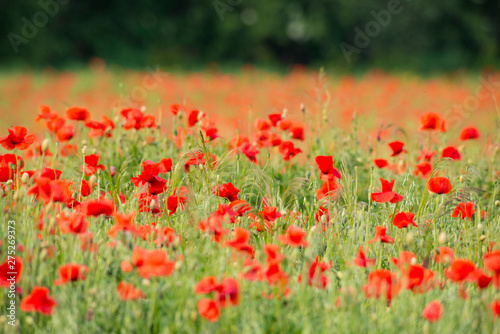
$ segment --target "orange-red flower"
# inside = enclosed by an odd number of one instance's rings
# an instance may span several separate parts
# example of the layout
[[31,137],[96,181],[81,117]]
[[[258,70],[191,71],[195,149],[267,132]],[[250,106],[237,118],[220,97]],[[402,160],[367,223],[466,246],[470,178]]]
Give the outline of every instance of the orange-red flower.
[[453,210],[452,217],[454,218],[458,217],[460,215],[463,221],[466,217],[469,221],[471,218],[473,214],[474,216],[475,211],[473,202],[468,202],[466,203],[460,202],[458,206]]
[[27,135],[27,128],[19,126],[15,126],[9,129],[8,128],[9,135],[0,138],[0,144],[7,150],[19,149],[20,150],[25,150],[33,143],[35,139],[35,135]]
[[133,236],[138,233],[138,227],[133,223],[136,215],[135,211],[128,214],[123,214],[116,212],[113,215],[114,219],[116,223],[112,226],[108,232],[108,236],[113,239],[117,236],[120,231],[130,232]]
[[53,315],[53,310],[57,305],[56,300],[49,296],[49,289],[44,287],[35,286],[29,295],[25,297],[21,300],[20,309],[25,312],[36,312],[40,313],[44,315]]
[[362,287],[367,298],[380,298],[380,296],[384,295],[387,301],[390,303],[392,299],[396,296],[399,291],[399,285],[397,281],[396,274],[388,270],[382,269],[371,271],[368,277],[368,283]]
[[493,318],[495,321],[497,317],[500,317],[500,300],[498,300],[489,305],[492,311],[493,317]]
[[430,178],[427,184],[427,189],[431,192],[437,194],[447,194],[452,191],[452,187],[451,183],[448,178],[444,177],[432,177],[434,178]]
[[461,158],[461,156],[459,152],[455,147],[451,146],[444,148],[442,152],[442,157],[445,158],[450,158],[453,160],[460,160]]
[[460,283],[464,281],[471,273],[475,271],[475,264],[471,261],[463,259],[455,259],[451,264],[450,268],[445,270],[445,274],[447,278],[455,282]]
[[82,212],[87,216],[96,216],[102,215],[111,216],[114,211],[114,202],[111,200],[107,200],[103,197],[97,200],[88,200],[82,204]]
[[356,258],[353,259],[353,262],[356,266],[366,268],[366,267],[374,265],[376,261],[375,259],[371,259],[367,258],[363,251],[362,246],[360,246],[357,254]]
[[381,226],[376,226],[376,233],[373,239],[370,240],[369,243],[379,242],[386,243],[394,243],[394,239],[386,234],[387,232],[387,227]]
[[478,139],[480,136],[479,132],[476,128],[472,127],[467,127],[463,129],[460,134],[460,140],[465,141],[465,140]]
[[495,250],[483,256],[484,265],[486,268],[494,272],[494,283],[497,288],[500,288],[500,250]]
[[88,176],[96,174],[98,170],[105,170],[105,166],[102,164],[98,164],[99,159],[100,155],[98,152],[97,154],[93,154],[85,156],[84,160],[86,165],[81,167],[82,172],[85,172],[86,176]]
[[198,303],[198,310],[200,315],[211,322],[215,322],[219,319],[220,312],[219,308],[215,301],[212,300],[207,298],[202,298]]
[[394,225],[399,228],[406,228],[410,225],[412,225],[416,227],[418,227],[418,225],[413,221],[415,214],[411,212],[398,212],[400,213],[396,213],[393,219],[393,225]]
[[218,196],[219,197],[228,199],[231,202],[236,201],[238,198],[238,194],[240,191],[239,189],[235,188],[233,184],[231,183],[226,183],[224,184],[215,186],[212,191],[214,195]]
[[380,179],[382,187],[382,188],[381,192],[377,193],[372,193],[371,195],[372,201],[382,203],[390,202],[391,203],[397,203],[403,200],[402,196],[394,192],[393,189],[395,181],[394,179],[390,182],[381,178]]
[[280,235],[279,234],[278,239],[281,243],[285,245],[289,245],[293,247],[307,247],[308,245],[307,241],[306,240],[306,232],[301,228],[300,227],[291,225],[287,228],[286,233],[285,235]]
[[69,264],[62,265],[59,269],[59,278],[54,281],[54,284],[57,286],[69,283],[86,279],[86,275],[89,269],[87,266],[73,263],[67,263]]
[[126,301],[127,300],[134,300],[146,298],[145,294],[143,293],[141,289],[136,289],[134,285],[133,284],[122,281],[123,282],[120,282],[117,288],[117,291],[121,299]]
[[443,313],[443,309],[442,304],[437,300],[433,300],[435,301],[432,301],[426,306],[422,312],[422,317],[426,319],[427,321],[431,322],[435,322],[439,320]]
[[454,257],[454,253],[452,249],[448,247],[444,247],[440,246],[439,249],[439,251],[435,254],[434,259],[436,263],[445,263],[450,262],[452,261]]
[[392,152],[391,156],[396,156],[402,153],[406,152],[407,151],[403,149],[404,145],[404,143],[399,141],[396,141],[389,143],[390,149],[391,147]]
[[166,252],[160,249],[156,250],[150,251],[145,250],[143,254],[142,262],[138,269],[141,276],[145,278],[149,278],[152,276],[156,277],[159,276],[169,276],[173,271],[175,266],[175,262],[169,260]]
[[438,131],[446,132],[446,124],[444,120],[437,114],[433,112],[426,112],[420,116],[420,122],[421,126],[419,130],[421,131],[425,130]]
[[284,161],[288,161],[292,158],[303,151],[299,148],[295,148],[293,142],[289,141],[282,141],[280,145],[279,146],[279,152],[283,157]]
[[63,211],[59,214],[58,219],[58,224],[62,234],[67,234],[65,233],[75,234],[79,234],[86,233],[88,228],[89,224],[83,215],[79,213],[71,213],[69,214]]
[[23,268],[23,263],[21,258],[16,256],[10,256],[5,259],[4,263],[0,265],[0,287],[9,288],[12,282],[10,279],[14,276],[14,282],[18,284],[22,276]]
[[71,120],[82,121],[86,121],[90,118],[90,114],[86,108],[83,108],[74,106],[74,107],[69,108],[66,112],[66,117]]
[[341,175],[339,171],[333,166],[333,157],[331,156],[317,156],[315,159],[317,165],[321,172],[322,176],[327,176],[327,179],[331,179],[335,177],[336,178],[341,179]]
[[388,166],[388,161],[385,159],[374,159],[374,161],[375,165],[379,168],[384,168]]

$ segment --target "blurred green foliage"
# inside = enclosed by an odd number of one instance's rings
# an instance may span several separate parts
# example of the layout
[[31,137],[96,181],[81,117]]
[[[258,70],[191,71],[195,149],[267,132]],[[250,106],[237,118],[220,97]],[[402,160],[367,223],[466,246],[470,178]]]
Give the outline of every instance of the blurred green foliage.
[[[142,67],[153,64],[187,68],[215,63],[239,65],[248,63],[271,66],[287,66],[298,63],[312,66],[323,65],[346,69],[370,67],[413,69],[418,71],[449,70],[497,66],[500,53],[500,2],[496,0],[402,0],[399,5],[402,10],[391,16],[389,24],[373,26],[374,14],[387,9],[391,1],[343,0],[204,0],[165,1],[155,0],[130,1],[126,0],[28,0],[18,1],[0,0],[3,13],[0,28],[3,41],[0,45],[1,66],[60,67],[87,61],[96,56],[109,63],[130,67]],[[355,47],[356,27],[363,32],[371,21],[374,29],[367,45],[350,55],[350,63],[344,56],[340,44],[344,42]],[[32,23],[35,33],[26,27]]]

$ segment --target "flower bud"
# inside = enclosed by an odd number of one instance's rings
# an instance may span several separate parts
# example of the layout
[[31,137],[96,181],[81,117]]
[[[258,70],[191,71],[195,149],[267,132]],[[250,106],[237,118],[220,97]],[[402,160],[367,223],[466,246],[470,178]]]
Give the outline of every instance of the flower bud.
[[485,235],[480,235],[482,236],[478,239],[482,242],[486,239]]
[[478,230],[482,230],[483,228],[483,226],[480,222],[477,226]]
[[94,189],[93,188],[97,181],[97,179],[96,175],[91,175],[89,179],[89,183],[90,189]]
[[447,236],[445,232],[441,232],[439,235],[438,240],[440,244],[444,244],[446,241]]
[[156,208],[156,202],[153,198],[150,203],[150,207],[152,211],[153,210]]
[[24,174],[23,172],[21,179],[23,183],[27,183],[29,180],[29,174],[25,172]]
[[495,204],[496,207],[499,207],[500,205],[500,200],[496,200],[494,204]]
[[46,152],[48,150],[50,142],[50,140],[46,138],[42,141],[42,145],[41,146],[42,152]]
[[82,154],[85,155],[87,151],[87,146],[84,145],[81,150]]
[[464,183],[464,177],[462,174],[460,177],[460,183]]

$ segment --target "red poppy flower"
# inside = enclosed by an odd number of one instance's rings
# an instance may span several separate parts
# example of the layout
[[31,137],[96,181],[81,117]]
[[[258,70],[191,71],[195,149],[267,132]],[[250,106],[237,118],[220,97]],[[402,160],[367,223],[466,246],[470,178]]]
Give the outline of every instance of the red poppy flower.
[[170,261],[166,252],[160,249],[150,251],[145,251],[143,259],[141,264],[139,267],[139,274],[144,278],[149,278],[152,276],[156,277],[161,276],[169,276],[173,272],[175,265],[175,261]]
[[116,224],[112,226],[108,232],[108,236],[113,239],[117,236],[120,231],[125,231],[130,233],[133,235],[138,233],[138,227],[134,224],[134,220],[136,216],[136,212],[134,211],[127,214],[123,214],[116,212],[113,215]]
[[49,296],[49,289],[44,287],[34,286],[30,294],[21,300],[20,309],[25,312],[36,312],[40,313],[44,315],[52,315],[53,311],[53,308],[57,306],[56,300]]
[[180,196],[172,195],[167,198],[167,207],[170,212],[169,215],[173,215],[179,207],[182,209],[183,209],[185,202],[186,204],[186,199],[184,196]]
[[279,113],[275,113],[277,114],[269,114],[268,117],[273,127],[276,127],[278,124],[282,119],[282,115]]
[[497,288],[500,288],[500,250],[496,250],[487,254],[483,256],[484,265],[486,268],[494,272],[494,283]]
[[35,139],[35,135],[27,135],[27,128],[19,126],[15,126],[9,129],[8,128],[9,135],[0,138],[0,144],[7,150],[19,149],[20,150],[25,150],[33,143]]
[[80,190],[82,196],[85,197],[89,196],[92,192],[94,189],[96,185],[95,183],[93,184],[92,189],[91,189],[89,181],[85,180],[82,180]]
[[452,249],[448,247],[441,247],[440,245],[439,250],[439,252],[435,254],[435,255],[434,259],[436,263],[445,263],[450,262],[452,261],[454,257],[454,253]]
[[497,317],[500,317],[500,300],[499,300],[497,301],[496,301],[491,304],[490,305],[491,311],[492,309],[493,318],[495,321]]
[[90,114],[86,108],[83,108],[74,106],[74,107],[69,108],[66,112],[66,117],[71,120],[82,121],[86,121],[90,118]]
[[468,276],[470,274],[475,271],[475,265],[472,261],[461,259],[455,259],[451,264],[450,268],[446,269],[445,272],[446,277],[455,282],[460,283],[464,281]]
[[422,162],[420,163],[415,165],[415,172],[414,172],[416,176],[420,175],[425,179],[427,179],[431,173],[432,169],[432,165],[428,162]]
[[289,245],[293,247],[306,247],[308,246],[308,242],[306,240],[306,232],[301,228],[297,226],[292,226],[287,227],[286,234],[284,235],[280,235],[279,234],[278,239],[281,243],[285,245]]
[[[324,271],[325,272],[330,269],[332,265],[330,261],[329,263],[326,262],[319,262],[319,256],[316,256],[315,261],[311,263],[311,265],[308,271],[308,278],[307,283],[309,286],[313,286],[322,289],[326,289],[328,284],[329,280],[328,276],[324,275]],[[301,274],[298,279],[300,283],[302,279],[302,275]]]
[[454,210],[452,214],[452,218],[458,217],[460,214],[463,221],[466,217],[469,221],[471,218],[473,214],[474,216],[475,211],[473,202],[469,202],[465,203],[461,202],[459,204]]
[[445,132],[446,130],[446,124],[444,120],[437,114],[433,112],[426,112],[420,116],[420,120],[421,126],[419,130],[421,131],[425,130],[440,131]]
[[396,274],[388,270],[382,269],[371,271],[368,277],[368,283],[362,287],[367,298],[380,298],[380,296],[385,295],[386,300],[390,303],[391,300],[396,296],[399,291],[399,286],[396,278]]
[[5,259],[4,263],[0,265],[0,287],[9,288],[12,282],[10,279],[14,276],[14,282],[17,284],[20,280],[22,275],[23,269],[23,263],[21,258],[16,256],[10,256]]
[[68,263],[69,264],[62,265],[59,269],[59,278],[54,281],[54,284],[57,286],[69,283],[86,279],[86,275],[89,269],[87,266],[78,264]]
[[493,278],[485,274],[485,272],[481,269],[476,269],[476,270],[469,274],[467,278],[466,279],[467,281],[476,283],[477,287],[482,290],[483,289],[487,288],[490,284],[492,282]]
[[58,129],[56,135],[57,135],[57,139],[61,142],[64,142],[68,141],[73,138],[74,134],[74,126],[72,125],[65,125]]
[[96,216],[102,215],[111,216],[114,211],[114,202],[111,200],[107,200],[103,197],[97,200],[88,200],[82,204],[82,212],[87,216],[93,216],[98,217]]
[[190,111],[188,117],[188,126],[191,127],[192,127],[205,116],[203,112],[200,111],[195,109]]
[[255,120],[254,125],[257,130],[262,131],[269,130],[271,127],[271,125],[267,120],[259,118]]
[[120,111],[120,113],[124,119],[123,128],[127,130],[134,128],[139,131],[142,128],[154,128],[157,126],[155,117],[151,115],[145,115],[141,110],[134,108],[125,108]]
[[465,141],[465,140],[478,139],[480,136],[479,132],[476,128],[472,127],[467,127],[463,129],[460,134],[460,140]]
[[390,143],[389,144],[389,145],[392,151],[393,151],[391,155],[392,156],[396,156],[402,153],[406,152],[407,151],[403,149],[404,145],[405,144],[399,141],[395,141]]
[[220,312],[218,307],[215,301],[212,300],[207,298],[202,298],[198,303],[198,310],[200,315],[204,318],[211,322],[215,322],[218,320]]
[[375,165],[379,168],[384,168],[388,166],[388,161],[385,159],[375,159],[374,161]]
[[391,203],[397,203],[403,200],[402,196],[394,192],[393,189],[395,181],[394,179],[390,182],[381,178],[380,178],[382,189],[380,193],[372,193],[371,195],[372,201],[382,203],[390,202]]
[[85,172],[87,177],[88,176],[93,175],[97,173],[98,170],[105,170],[105,166],[102,164],[98,164],[99,159],[100,155],[98,152],[97,154],[93,154],[85,156],[84,160],[86,165],[87,166],[81,167],[82,172]]
[[166,190],[166,180],[158,176],[159,173],[165,173],[166,168],[164,163],[155,163],[149,160],[147,160],[142,163],[143,170],[141,174],[137,177],[132,177],[131,180],[136,187],[140,187],[147,184],[149,193],[153,195],[160,194]]
[[279,152],[283,157],[284,161],[288,161],[292,158],[303,151],[299,148],[295,148],[293,142],[289,141],[282,141],[279,147]]
[[65,180],[52,180],[46,177],[38,177],[34,179],[35,183],[35,186],[28,190],[28,195],[33,195],[42,200],[46,204],[52,202],[61,202],[65,203],[71,200],[71,196],[72,194],[69,188],[69,182]]
[[134,300],[146,298],[145,294],[143,293],[141,289],[136,289],[134,285],[133,284],[122,281],[123,282],[120,282],[117,288],[117,291],[121,299],[125,301],[128,300]]
[[184,107],[178,104],[172,104],[170,108],[171,113],[175,116],[179,113],[177,112],[184,110]]
[[239,301],[239,286],[237,281],[233,278],[224,278],[221,283],[217,291],[217,301],[221,307],[226,307],[231,305],[234,306],[238,305]]
[[259,163],[258,162],[257,157],[256,157],[259,152],[260,151],[248,142],[244,142],[239,148],[239,149],[249,160],[255,164]]
[[374,265],[376,261],[375,259],[370,259],[366,257],[363,251],[362,246],[360,246],[357,254],[356,258],[353,259],[353,264],[359,267],[361,267],[366,268],[366,267]]
[[51,112],[50,107],[45,105],[40,105],[39,108],[40,108],[40,112],[37,116],[36,120],[37,122],[42,119],[46,119],[50,120],[55,118],[57,117],[57,113],[53,112]]
[[386,243],[394,243],[394,239],[386,234],[387,231],[387,227],[381,226],[376,226],[376,233],[373,239],[370,240],[369,243],[379,242]]
[[341,179],[341,175],[339,171],[333,166],[333,157],[331,156],[317,156],[315,159],[316,163],[322,174],[328,176],[328,180],[334,177],[340,179]]
[[224,184],[215,186],[212,191],[214,195],[218,196],[219,197],[228,199],[231,202],[236,201],[238,198],[238,194],[240,191],[239,189],[235,188],[233,184],[231,183],[226,183]]
[[250,232],[243,228],[239,227],[235,227],[233,234],[233,239],[226,241],[225,245],[230,247],[238,251],[243,252],[253,257],[254,255],[254,250],[252,246],[248,242],[250,238]]
[[435,322],[439,320],[443,313],[443,309],[442,304],[437,300],[433,300],[435,301],[432,301],[426,306],[422,312],[422,317],[428,321],[431,322]]
[[460,160],[461,158],[461,156],[459,152],[455,147],[451,146],[444,148],[442,152],[442,157],[445,158],[450,158],[453,160]]
[[83,215],[79,213],[71,213],[69,214],[63,211],[58,216],[58,225],[60,229],[62,234],[81,234],[86,233],[88,228],[89,224]]
[[278,124],[278,128],[281,130],[285,131],[291,129],[292,125],[293,125],[291,121],[288,119],[282,119]]
[[263,209],[263,211],[260,211],[260,213],[264,219],[273,222],[275,221],[282,216],[281,214],[276,207],[265,206]]
[[434,177],[428,180],[427,187],[428,191],[429,191],[436,194],[448,194],[452,189],[451,183],[448,178],[444,177]]
[[340,188],[336,181],[332,178],[331,180],[327,180],[322,184],[321,188],[316,191],[317,199],[320,200],[328,196],[332,200],[336,199],[338,192],[336,191]]
[[219,285],[216,280],[217,279],[213,276],[209,276],[205,277],[196,284],[194,288],[196,294],[206,294],[210,293],[219,289]]
[[393,219],[393,225],[394,225],[399,228],[406,228],[410,225],[412,225],[416,227],[418,227],[418,225],[413,221],[415,214],[411,212],[398,212],[400,213],[396,213]]

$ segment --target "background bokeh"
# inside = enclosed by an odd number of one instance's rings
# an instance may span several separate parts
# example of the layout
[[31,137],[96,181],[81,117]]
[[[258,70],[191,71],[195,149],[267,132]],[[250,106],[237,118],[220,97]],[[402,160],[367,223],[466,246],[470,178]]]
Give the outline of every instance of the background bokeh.
[[[375,67],[387,70],[412,70],[425,73],[453,71],[459,69],[478,69],[488,66],[497,67],[500,53],[500,2],[496,0],[401,0],[377,1],[355,0],[203,0],[168,1],[160,0],[125,1],[77,0],[0,0],[2,15],[0,22],[0,35],[4,36],[0,45],[0,65],[4,68],[43,68],[49,66],[57,68],[86,64],[93,58],[103,59],[106,63],[129,68],[141,68],[153,64],[174,68],[193,70],[215,64],[230,68],[250,64],[273,69],[287,68],[293,64],[303,64],[313,68],[321,66],[349,71],[358,71]],[[392,7],[398,9],[381,25],[374,17]],[[367,43],[355,44],[358,31],[366,32],[367,28],[372,30]],[[347,60],[342,51],[342,41],[358,49]]]

